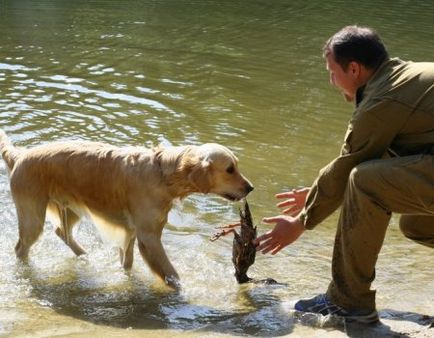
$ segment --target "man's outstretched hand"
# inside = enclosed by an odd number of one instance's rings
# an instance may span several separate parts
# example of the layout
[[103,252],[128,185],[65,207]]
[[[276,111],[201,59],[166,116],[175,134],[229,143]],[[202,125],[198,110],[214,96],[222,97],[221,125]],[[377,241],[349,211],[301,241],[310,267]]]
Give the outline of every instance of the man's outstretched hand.
[[272,217],[262,219],[264,223],[275,224],[274,229],[256,238],[254,242],[257,251],[260,251],[264,254],[270,253],[274,255],[286,246],[292,243],[299,238],[305,229],[303,223],[299,217],[294,217],[283,215]]
[[295,216],[299,214],[302,209],[304,208],[307,195],[311,188],[301,188],[299,189],[294,189],[290,191],[281,193],[275,195],[276,198],[281,199],[286,198],[286,200],[277,204],[277,207],[282,208],[287,208],[283,210],[283,214],[287,214],[291,216]]
[[275,225],[274,229],[260,236],[254,241],[257,251],[260,251],[264,254],[271,253],[273,255],[280,251],[281,249],[297,240],[305,230],[304,225],[299,216],[300,212],[304,208],[307,195],[311,189],[309,188],[292,189],[291,191],[277,194],[276,198],[280,199],[285,198],[286,200],[277,204],[278,208],[287,208],[283,210],[283,215],[272,217],[264,218],[262,222]]

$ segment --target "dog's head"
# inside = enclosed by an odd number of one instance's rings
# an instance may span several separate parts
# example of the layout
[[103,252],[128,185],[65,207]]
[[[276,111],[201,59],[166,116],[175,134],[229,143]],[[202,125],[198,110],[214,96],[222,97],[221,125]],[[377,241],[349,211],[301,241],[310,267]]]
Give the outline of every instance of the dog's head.
[[207,143],[195,148],[194,155],[194,164],[189,172],[188,179],[198,192],[207,193],[213,193],[232,201],[239,200],[247,195],[253,190],[253,186],[249,180],[240,173],[238,166],[238,160],[234,154],[227,148],[219,144],[213,143]]

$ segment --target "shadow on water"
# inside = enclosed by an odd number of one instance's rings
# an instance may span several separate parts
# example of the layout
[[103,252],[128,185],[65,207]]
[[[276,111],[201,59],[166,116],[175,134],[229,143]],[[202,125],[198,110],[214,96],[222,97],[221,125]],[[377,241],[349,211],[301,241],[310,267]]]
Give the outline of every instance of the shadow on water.
[[[170,291],[159,284],[151,285],[144,283],[140,275],[134,272],[127,273],[124,282],[111,289],[101,287],[94,281],[82,277],[78,271],[69,275],[66,282],[55,277],[41,277],[31,264],[20,264],[17,269],[17,278],[27,281],[32,290],[30,295],[41,305],[50,308],[60,314],[100,325],[123,329],[154,330],[168,329],[173,330],[186,330],[196,332],[215,332],[241,336],[250,335],[266,337],[288,335],[292,333],[296,325],[303,326],[308,330],[315,329],[345,333],[349,337],[414,337],[411,333],[388,326],[394,321],[409,322],[425,328],[433,327],[434,317],[420,314],[386,309],[380,312],[381,322],[375,325],[369,326],[345,322],[338,318],[295,313],[282,303],[280,298],[272,294],[272,289],[286,287],[282,285],[270,285],[260,284],[240,285],[235,297],[237,303],[243,303],[242,311],[235,308],[223,309],[190,302],[182,291]],[[76,268],[80,269],[82,262],[77,262]]]
[[[428,329],[433,327],[434,317],[417,313],[400,311],[387,309],[385,309],[379,312],[381,320],[378,324],[371,326],[365,326],[358,324],[354,324],[346,325],[346,334],[350,337],[358,338],[369,337],[375,338],[386,337],[414,337],[414,328],[411,327],[422,327],[428,330]],[[400,321],[402,326],[391,329],[395,321]],[[427,333],[427,338],[429,334]]]
[[[299,313],[292,311],[292,316],[297,320],[294,322],[311,328],[333,329],[345,333],[348,337],[357,338],[363,338],[368,337],[372,338],[389,337],[398,337],[402,338],[409,337],[413,337],[421,331],[431,329],[433,326],[434,317],[417,313],[407,312],[387,309],[379,312],[380,321],[374,324],[369,325],[352,322],[346,322],[341,318],[329,316],[320,316],[310,313]],[[395,322],[399,322],[399,325],[395,325]]]
[[[23,146],[56,140],[86,139],[120,144],[145,143],[194,144],[211,141],[222,142],[236,150],[247,175],[255,184],[255,196],[252,201],[258,215],[270,215],[275,206],[274,194],[293,186],[310,184],[320,168],[336,155],[351,111],[330,88],[321,54],[321,47],[327,38],[341,26],[354,23],[376,27],[390,47],[391,55],[423,62],[433,54],[433,12],[428,1],[357,2],[357,11],[348,11],[348,3],[342,0],[325,2],[244,0],[238,1],[164,1],[154,0],[117,2],[105,0],[91,1],[26,1],[0,0],[0,126]],[[385,309],[379,313],[383,322],[373,327],[361,327],[314,316],[299,318],[292,314],[284,299],[317,292],[329,278],[330,250],[334,227],[322,228],[279,257],[263,262],[264,275],[292,281],[288,288],[258,285],[237,285],[227,273],[229,247],[206,245],[202,238],[214,224],[228,218],[229,208],[198,199],[182,210],[188,215],[168,226],[167,247],[186,276],[183,291],[171,292],[149,281],[139,269],[125,275],[109,260],[92,233],[82,230],[84,245],[97,248],[84,259],[70,259],[62,244],[49,240],[34,249],[39,258],[25,267],[11,259],[17,234],[16,219],[7,189],[5,166],[0,163],[0,242],[2,246],[0,257],[0,335],[14,325],[28,336],[44,335],[65,323],[51,322],[44,309],[54,310],[55,319],[73,319],[66,324],[81,329],[80,321],[99,325],[94,337],[114,336],[117,328],[131,328],[157,337],[157,330],[186,330],[189,337],[206,332],[245,336],[320,336],[337,333],[353,337],[414,337],[416,332],[433,326],[433,318],[416,313]],[[428,254],[391,238],[380,256],[378,285],[384,292],[383,304],[396,309],[422,309],[432,314],[433,286]],[[420,290],[427,290],[427,297],[420,296]],[[404,283],[401,275],[409,271]]]
[[18,265],[16,277],[21,280],[25,280],[32,290],[30,295],[39,305],[50,308],[60,314],[100,325],[124,329],[153,330],[161,329],[199,331],[225,333],[233,335],[275,336],[288,335],[293,331],[294,321],[281,307],[281,301],[278,297],[271,294],[270,289],[283,286],[273,286],[258,284],[253,287],[241,285],[235,297],[237,302],[243,302],[243,309],[220,309],[210,306],[191,303],[181,291],[171,291],[157,283],[153,285],[148,285],[134,272],[126,273],[127,277],[122,285],[117,285],[114,289],[99,288],[95,281],[84,279],[77,273],[70,273],[66,282],[55,277],[39,276],[38,270],[29,263]]

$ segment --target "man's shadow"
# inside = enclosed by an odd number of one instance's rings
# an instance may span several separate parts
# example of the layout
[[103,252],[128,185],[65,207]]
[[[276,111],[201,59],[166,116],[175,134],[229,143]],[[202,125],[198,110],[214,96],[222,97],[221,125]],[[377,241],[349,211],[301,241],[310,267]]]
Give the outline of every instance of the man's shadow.
[[[396,310],[385,309],[379,312],[380,320],[379,322],[371,325],[361,324],[353,322],[345,322],[345,319],[307,313],[303,314],[295,312],[292,313],[299,323],[306,326],[322,328],[324,329],[331,328],[336,329],[344,333],[349,337],[356,338],[377,338],[398,337],[402,338],[409,337],[413,337],[417,334],[433,327],[434,317],[416,313],[396,311]],[[395,325],[394,321],[400,322]]]
[[[386,309],[379,312],[381,321],[377,324],[372,326],[368,326],[354,323],[346,325],[346,332],[349,337],[359,338],[370,337],[374,338],[391,337],[412,337],[433,327],[434,317],[426,315],[422,315],[417,313],[399,311],[395,310]],[[395,325],[392,321],[398,321],[401,323]],[[434,329],[432,333],[434,335]]]

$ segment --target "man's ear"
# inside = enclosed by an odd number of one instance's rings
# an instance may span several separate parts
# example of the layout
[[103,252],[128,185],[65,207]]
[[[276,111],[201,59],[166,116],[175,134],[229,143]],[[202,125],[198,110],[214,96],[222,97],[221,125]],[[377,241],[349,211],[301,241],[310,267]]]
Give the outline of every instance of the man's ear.
[[359,63],[355,61],[351,61],[348,65],[348,69],[354,77],[358,77],[360,75],[361,71],[361,69],[362,65]]
[[211,186],[210,182],[211,164],[208,160],[202,159],[197,162],[192,168],[190,174],[188,175],[188,179],[193,186],[200,192],[206,194],[210,191]]

